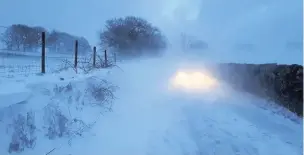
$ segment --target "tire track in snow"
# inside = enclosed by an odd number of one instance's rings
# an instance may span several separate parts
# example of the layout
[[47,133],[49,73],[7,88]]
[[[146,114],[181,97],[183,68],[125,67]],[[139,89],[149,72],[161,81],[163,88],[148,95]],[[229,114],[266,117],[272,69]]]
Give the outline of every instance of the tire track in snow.
[[[192,135],[193,140],[195,141],[200,153],[203,154],[210,154],[243,155],[269,155],[267,154],[284,155],[288,154],[293,155],[297,155],[301,153],[301,148],[288,145],[277,136],[276,133],[272,133],[249,121],[237,113],[236,112],[236,105],[232,103],[228,100],[224,101],[220,101],[220,100],[211,105],[202,103],[202,101],[195,101],[197,102],[201,102],[201,104],[193,104],[188,106],[184,111],[189,123],[189,131]],[[245,107],[247,103],[243,103]]]

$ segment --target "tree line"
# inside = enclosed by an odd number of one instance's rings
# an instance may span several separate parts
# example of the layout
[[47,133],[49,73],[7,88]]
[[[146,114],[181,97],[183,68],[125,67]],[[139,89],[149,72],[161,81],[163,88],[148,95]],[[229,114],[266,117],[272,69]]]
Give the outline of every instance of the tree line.
[[[109,47],[116,50],[118,54],[126,56],[153,55],[158,55],[163,53],[168,45],[168,42],[166,37],[159,28],[153,25],[153,24],[142,18],[133,16],[125,16],[127,17],[116,18],[110,19],[106,21],[104,29],[100,32],[99,37],[101,47]],[[180,41],[181,39],[181,45],[183,49],[199,50],[208,49],[208,44],[198,38],[184,34],[181,34]]]
[[87,52],[91,50],[90,45],[86,38],[82,37],[75,36],[65,32],[61,32],[56,30],[49,31],[43,27],[37,26],[32,27],[27,25],[19,24],[14,24],[5,29],[5,30],[0,36],[0,42],[4,45],[7,50],[28,51],[36,51],[41,48],[42,32],[46,32],[46,46],[50,51],[55,52],[72,52],[74,48],[75,40],[78,40],[79,44],[79,52]]
[[[114,18],[107,20],[104,27],[99,34],[99,44],[102,49],[109,49],[110,51],[114,51],[122,56],[158,55],[162,54],[165,50],[168,44],[166,37],[159,28],[153,25],[153,24],[142,18],[133,16],[125,16],[127,17]],[[46,46],[50,51],[65,52],[73,52],[75,40],[78,40],[79,46],[79,52],[86,51],[91,51],[91,48],[86,38],[82,37],[78,37],[65,32],[61,32],[56,30],[48,31],[44,28],[39,26],[33,27],[20,24],[15,24],[8,27],[0,37],[0,41],[10,50],[31,51],[41,48],[41,32],[46,32]],[[208,48],[208,44],[200,40],[186,35],[181,35],[182,44],[186,44],[191,49],[203,49]]]

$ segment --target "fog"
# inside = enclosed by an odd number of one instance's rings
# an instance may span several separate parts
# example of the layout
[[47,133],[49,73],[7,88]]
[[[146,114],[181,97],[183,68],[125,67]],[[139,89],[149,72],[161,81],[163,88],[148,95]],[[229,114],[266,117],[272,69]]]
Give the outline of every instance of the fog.
[[[15,104],[17,99],[26,104],[18,104],[26,110],[35,110],[39,132],[35,149],[26,149],[22,154],[45,154],[54,147],[52,154],[122,154],[127,152],[131,154],[255,154],[263,155],[276,154],[299,154],[302,150],[302,121],[294,122],[287,119],[282,109],[261,99],[233,90],[218,77],[207,78],[203,75],[217,71],[212,69],[207,62],[288,63],[297,63],[302,64],[302,0],[296,0],[156,0],[17,0],[0,0],[0,26],[8,26],[12,24],[26,24],[32,26],[42,26],[50,29],[54,29],[85,37],[95,46],[98,42],[98,33],[103,27],[105,20],[111,18],[132,15],[144,18],[160,28],[168,38],[170,45],[167,52],[168,56],[161,59],[154,59],[119,62],[117,67],[110,70],[103,69],[84,75],[79,71],[77,75],[74,70],[41,76],[16,77],[12,80],[4,79],[3,92],[0,97],[3,103]],[[60,101],[61,108],[67,112],[66,116],[75,122],[79,118],[91,123],[98,108],[90,106],[80,110],[78,106],[95,101],[87,97],[87,85],[95,76],[104,79],[120,87],[115,93],[116,98],[113,104],[113,111],[104,114],[89,132],[81,133],[81,137],[73,139],[73,145],[67,144],[64,138],[51,141],[45,137],[44,132],[45,127],[42,115],[42,110],[46,105],[55,101]],[[200,50],[185,50],[181,48],[181,32],[195,37],[208,43],[208,49]],[[6,123],[1,132],[3,139],[0,144],[0,152],[6,155],[8,145],[11,140],[11,135],[7,133]],[[59,86],[71,86],[71,92],[55,92]],[[196,88],[202,85],[208,87],[202,91]],[[50,63],[55,64],[58,60],[47,59]],[[176,82],[171,87],[169,79]],[[75,101],[75,107],[70,103]],[[209,90],[210,83],[213,87]],[[9,120],[14,117],[9,116]]]
[[102,29],[105,20],[110,18],[131,15],[139,16],[144,18],[161,28],[169,39],[172,46],[176,50],[170,50],[177,53],[180,42],[179,38],[181,33],[185,33],[196,37],[208,43],[210,49],[198,52],[200,56],[212,61],[262,63],[268,62],[291,63],[295,63],[302,64],[302,37],[303,33],[302,28],[302,11],[303,5],[301,0],[295,0],[291,1],[283,0],[182,0],[169,0],[165,1],[157,0],[93,0],[88,1],[76,0],[67,0],[63,1],[57,0],[47,1],[33,0],[21,1],[1,0],[0,5],[0,25],[7,26],[14,23],[18,23],[32,25],[40,25],[50,29],[56,29],[77,35],[84,36],[90,41],[92,45],[96,45],[98,41],[97,33]]

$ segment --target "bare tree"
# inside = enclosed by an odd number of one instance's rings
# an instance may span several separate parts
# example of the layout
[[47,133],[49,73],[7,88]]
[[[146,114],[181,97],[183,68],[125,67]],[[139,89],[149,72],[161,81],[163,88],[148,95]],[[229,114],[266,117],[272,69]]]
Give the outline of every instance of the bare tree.
[[0,37],[0,41],[5,45],[7,49],[14,50],[19,50],[23,49],[23,51],[32,50],[37,48],[41,46],[41,38],[42,32],[46,32],[47,40],[47,48],[49,48],[53,51],[73,52],[75,40],[79,40],[79,52],[86,52],[91,51],[91,48],[87,39],[83,37],[79,37],[69,34],[70,33],[61,32],[54,30],[53,31],[49,33],[45,28],[39,26],[31,27],[26,25],[20,24],[16,24],[9,26],[5,31]]
[[47,39],[48,47],[55,51],[62,52],[73,52],[75,40],[78,40],[79,45],[78,49],[80,53],[85,53],[91,50],[91,48],[87,39],[83,37],[78,37],[67,33],[54,30],[48,35]]
[[14,49],[19,50],[22,44],[22,39],[23,41],[22,35],[19,34],[20,30],[21,31],[18,25],[13,25],[6,29],[6,30],[1,37],[1,41],[6,45],[8,49]]
[[0,41],[5,45],[8,50],[12,50],[13,48],[13,33],[12,35],[13,31],[10,29],[12,28],[7,28],[5,32],[1,34],[0,39],[1,39]]
[[41,38],[41,32],[44,31],[45,31],[45,29],[41,27],[30,27],[26,25],[18,24],[16,25],[12,25],[8,28],[6,30],[2,35],[1,38],[1,42],[3,42],[6,46],[7,48],[13,50],[11,49],[20,50],[22,47],[24,51],[28,49],[32,49],[33,47],[37,47]]
[[47,32],[45,28],[41,27],[29,27],[25,33],[26,38],[25,36],[24,46],[24,50],[27,49],[31,50],[36,48],[40,47],[41,43],[42,32]]
[[143,54],[142,51],[151,51],[155,52],[165,48],[166,46],[166,41],[160,30],[147,21],[141,18],[132,16],[129,16],[124,18],[117,18],[111,19],[106,21],[105,29],[99,34],[100,40],[100,45],[115,48],[119,50],[121,54],[132,55],[134,54],[137,55]]

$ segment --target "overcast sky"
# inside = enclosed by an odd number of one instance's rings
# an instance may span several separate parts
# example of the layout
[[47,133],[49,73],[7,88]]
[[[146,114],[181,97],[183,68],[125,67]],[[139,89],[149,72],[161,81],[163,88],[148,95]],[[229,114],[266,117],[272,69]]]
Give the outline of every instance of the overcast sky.
[[[147,19],[163,29],[173,39],[181,32],[185,32],[198,36],[215,47],[225,47],[224,44],[239,43],[243,43],[260,44],[263,49],[276,47],[279,44],[284,44],[287,42],[302,42],[303,30],[303,20],[302,11],[303,7],[302,0],[0,0],[0,26],[8,26],[15,23],[26,24],[33,26],[42,26],[51,29],[55,29],[73,34],[74,35],[86,37],[93,46],[98,42],[97,32],[104,26],[104,21],[109,18],[129,15],[133,15],[143,17]],[[298,53],[293,57],[300,57]]]

